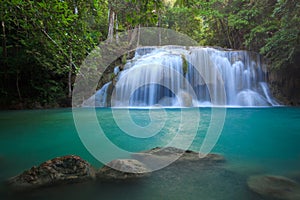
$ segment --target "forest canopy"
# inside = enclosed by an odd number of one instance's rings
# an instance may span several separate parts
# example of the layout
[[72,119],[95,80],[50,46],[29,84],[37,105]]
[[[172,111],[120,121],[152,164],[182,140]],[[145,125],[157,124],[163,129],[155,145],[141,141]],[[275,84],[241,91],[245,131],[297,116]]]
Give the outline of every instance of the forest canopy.
[[1,40],[2,44],[0,48],[1,57],[0,64],[0,104],[3,108],[14,104],[14,108],[21,107],[46,107],[69,106],[72,93],[73,82],[80,66],[85,57],[101,42],[117,38],[120,32],[143,27],[161,27],[171,29],[187,35],[197,41],[199,45],[218,46],[225,48],[247,50],[259,52],[270,60],[273,69],[284,69],[294,62],[300,52],[299,44],[300,26],[300,4],[298,0],[108,0],[5,0],[1,0]]

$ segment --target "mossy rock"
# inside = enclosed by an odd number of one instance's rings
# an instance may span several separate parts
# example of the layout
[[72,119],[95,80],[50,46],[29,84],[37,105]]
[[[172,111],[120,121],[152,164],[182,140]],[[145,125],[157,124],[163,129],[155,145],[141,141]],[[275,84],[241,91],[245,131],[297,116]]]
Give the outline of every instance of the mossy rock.
[[255,175],[257,176],[252,176],[248,178],[247,182],[248,186],[252,191],[261,195],[268,198],[286,200],[299,200],[300,198],[300,184],[292,180],[282,176],[266,175]]
[[7,182],[9,187],[15,190],[25,190],[38,188],[44,186],[72,183],[80,182],[95,179],[95,171],[93,167],[89,163],[78,156],[70,155],[55,158],[47,161],[43,163],[38,166],[34,166],[30,169],[25,171],[21,174],[17,176],[10,178]]

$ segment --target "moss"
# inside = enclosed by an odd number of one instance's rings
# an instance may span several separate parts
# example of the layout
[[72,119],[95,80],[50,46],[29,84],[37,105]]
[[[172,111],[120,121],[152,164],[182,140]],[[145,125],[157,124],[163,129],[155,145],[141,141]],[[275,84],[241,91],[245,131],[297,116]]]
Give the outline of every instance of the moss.
[[116,75],[113,73],[111,73],[110,77],[110,81],[112,81],[115,77]]
[[182,61],[182,67],[184,75],[187,74],[188,70],[188,62],[185,56],[186,55],[181,55]]
[[123,55],[122,59],[122,63],[124,66],[127,62],[127,58],[126,55]]

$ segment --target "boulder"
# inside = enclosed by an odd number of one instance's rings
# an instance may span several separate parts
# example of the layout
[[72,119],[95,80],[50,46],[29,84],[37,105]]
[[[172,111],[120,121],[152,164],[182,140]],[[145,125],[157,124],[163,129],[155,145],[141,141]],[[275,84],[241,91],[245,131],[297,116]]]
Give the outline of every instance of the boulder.
[[220,154],[215,153],[203,154],[200,153],[187,150],[179,160],[183,160],[183,161],[187,160],[198,161],[202,162],[206,164],[210,164],[223,163],[226,161],[224,157]]
[[287,173],[286,176],[296,181],[300,182],[300,171],[291,171]]
[[247,183],[249,188],[253,191],[265,197],[269,198],[287,200],[299,200],[300,198],[300,185],[296,182],[292,180],[282,176],[266,175],[255,175],[257,176],[252,176],[248,178]]
[[185,107],[189,107],[193,106],[193,100],[192,96],[188,93],[184,91],[180,91],[176,96],[179,100],[179,102],[180,106]]
[[134,179],[148,176],[150,171],[145,165],[137,160],[131,159],[117,159],[110,162],[105,166],[98,170],[97,175],[98,178],[103,180],[117,180]]
[[156,169],[161,168],[158,166],[163,166],[174,163],[182,163],[182,164],[190,162],[197,162],[198,164],[207,165],[214,165],[218,163],[222,163],[225,162],[225,158],[221,155],[219,154],[211,153],[206,155],[202,155],[197,152],[196,152],[189,150],[184,150],[173,147],[167,147],[165,148],[157,147],[150,150],[139,153],[133,154],[132,157],[137,160],[138,160],[143,163],[151,169]]
[[47,161],[43,163],[38,166],[34,166],[30,169],[25,171],[21,174],[17,176],[11,178],[7,181],[8,185],[17,190],[32,189],[39,187],[44,186],[54,185],[64,183],[71,183],[84,181],[96,178],[95,177],[95,171],[88,162],[85,161],[81,158],[77,156],[71,155],[59,157]]

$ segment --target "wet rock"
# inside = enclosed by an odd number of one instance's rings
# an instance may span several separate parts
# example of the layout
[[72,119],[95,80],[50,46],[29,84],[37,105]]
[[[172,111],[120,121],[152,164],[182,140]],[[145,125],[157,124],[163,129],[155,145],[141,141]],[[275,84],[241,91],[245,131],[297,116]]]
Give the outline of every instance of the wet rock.
[[97,172],[97,176],[99,179],[110,180],[118,180],[133,179],[145,177],[150,175],[149,174],[150,170],[142,163],[137,160],[131,159],[117,159],[110,162],[105,166],[102,168]]
[[77,156],[71,155],[59,157],[47,161],[38,166],[34,166],[30,169],[25,171],[21,174],[17,176],[10,178],[7,182],[10,187],[17,190],[32,189],[40,187],[65,183],[72,183],[84,181],[96,178],[95,177],[95,171],[88,162],[85,161],[81,158]]
[[[192,153],[186,152],[185,153],[182,158],[184,160],[189,160],[192,156],[192,160],[199,161],[200,161],[204,163],[209,164],[224,163],[226,161],[224,157],[224,156],[221,155],[216,153],[211,153],[207,154],[207,155],[195,152],[190,152]],[[197,160],[195,153],[196,153],[199,158]],[[189,155],[191,154],[195,154],[193,156]]]
[[291,171],[287,173],[286,176],[296,181],[300,182],[300,171]]
[[166,156],[168,157],[174,155],[178,158],[179,156],[178,161],[193,161],[212,162],[225,162],[225,158],[222,155],[214,153],[210,153],[206,155],[202,154],[201,153],[189,150],[183,150],[178,148],[172,147],[160,148],[162,147],[157,147],[148,151],[142,152],[145,153],[160,156]]
[[132,157],[137,160],[138,160],[143,163],[151,169],[158,169],[160,165],[161,166],[170,164],[175,163],[180,163],[182,164],[190,162],[197,162],[197,164],[210,165],[214,165],[218,163],[224,163],[225,159],[222,155],[218,154],[212,153],[206,155],[202,155],[197,152],[196,152],[189,150],[184,150],[173,147],[169,147],[163,148],[157,147],[150,150],[139,153],[133,154]]
[[[185,107],[189,107],[193,106],[193,100],[192,96],[188,93],[183,91],[181,91],[177,94],[177,98],[179,98],[179,100],[180,106]],[[187,69],[187,66],[186,67]]]
[[299,61],[300,63],[300,59],[299,57],[298,59],[299,55],[294,63],[287,65],[281,69],[275,70],[269,70],[268,73],[268,82],[272,93],[274,97],[276,97],[282,104],[286,105],[299,106],[300,104],[300,93],[298,92],[300,88],[300,83],[299,79],[300,75],[300,69],[298,66]]
[[300,184],[292,180],[282,176],[264,175],[257,175],[255,176],[251,176],[247,181],[248,187],[253,191],[265,197],[286,200],[299,200],[300,198]]

